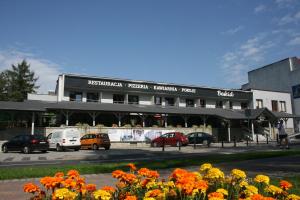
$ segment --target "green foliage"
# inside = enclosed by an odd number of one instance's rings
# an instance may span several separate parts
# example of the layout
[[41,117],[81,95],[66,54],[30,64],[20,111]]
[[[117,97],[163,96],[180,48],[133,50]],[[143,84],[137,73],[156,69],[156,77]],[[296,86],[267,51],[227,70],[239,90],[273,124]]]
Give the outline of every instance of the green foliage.
[[24,60],[16,66],[12,64],[12,69],[1,72],[0,77],[0,100],[5,101],[9,100],[10,101],[24,101],[27,97],[27,93],[34,93],[36,89],[40,87],[35,85],[36,82],[38,78],[35,77],[35,73],[34,72],[30,70],[30,65],[25,61],[27,60]]

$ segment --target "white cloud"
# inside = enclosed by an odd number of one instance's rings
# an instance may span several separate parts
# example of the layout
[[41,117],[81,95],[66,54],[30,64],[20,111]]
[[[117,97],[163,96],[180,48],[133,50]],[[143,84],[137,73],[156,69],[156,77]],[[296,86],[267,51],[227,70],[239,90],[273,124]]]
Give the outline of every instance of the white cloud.
[[238,84],[239,85],[247,81],[247,72],[249,71],[249,67],[254,65],[254,63],[258,63],[264,60],[264,57],[268,49],[275,45],[273,42],[266,40],[266,34],[259,34],[258,36],[251,38],[246,41],[233,51],[225,53],[222,58],[222,69],[227,79],[226,80],[230,83]]
[[293,6],[297,1],[298,0],[275,0],[275,2],[279,8],[288,8]]
[[288,45],[300,45],[300,36],[297,37],[293,39],[288,42]]
[[254,11],[255,13],[259,13],[264,11],[268,8],[264,5],[262,4],[260,5],[256,7],[255,7]]
[[298,24],[300,21],[300,11],[296,12],[298,13],[292,14],[288,14],[283,17],[279,19],[278,24],[279,25],[285,25],[291,23],[293,23]]
[[8,50],[6,50],[0,51],[0,71],[6,70],[7,69],[11,69],[12,64],[16,65],[22,61],[24,58],[30,65],[30,69],[35,72],[36,76],[39,77],[37,83],[40,87],[38,90],[39,93],[47,93],[48,90],[54,90],[55,88],[56,81],[61,71],[59,68],[58,64],[55,63],[46,59],[39,58],[33,54],[32,53],[24,52],[12,49]]
[[233,35],[240,31],[244,29],[244,27],[243,26],[239,26],[228,30],[224,32],[222,32],[222,34],[231,35]]

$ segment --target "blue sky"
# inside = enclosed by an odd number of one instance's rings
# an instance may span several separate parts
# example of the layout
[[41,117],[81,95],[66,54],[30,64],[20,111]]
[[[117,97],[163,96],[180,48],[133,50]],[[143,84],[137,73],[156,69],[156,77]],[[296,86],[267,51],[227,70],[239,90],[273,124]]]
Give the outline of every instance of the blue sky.
[[8,69],[11,65],[19,62],[25,58],[39,77],[40,93],[54,88],[57,75],[61,73],[72,73],[139,80],[144,80],[214,87],[233,88],[239,88],[242,84],[247,82],[247,71],[289,57],[300,56],[300,1],[294,0],[267,0],[263,1],[253,0],[230,0],[226,1],[214,0],[201,1],[195,0],[184,1],[174,0],[146,0],[66,1],[11,0],[0,2],[0,70]]

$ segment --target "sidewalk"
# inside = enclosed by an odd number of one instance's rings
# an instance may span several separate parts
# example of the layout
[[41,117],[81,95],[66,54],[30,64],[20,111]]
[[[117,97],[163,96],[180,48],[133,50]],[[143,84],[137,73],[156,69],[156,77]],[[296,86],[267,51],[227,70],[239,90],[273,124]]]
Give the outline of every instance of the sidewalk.
[[[300,155],[296,155],[298,156],[293,156],[272,158],[244,161],[227,163],[215,164],[214,166],[221,168],[227,175],[233,168],[237,168],[246,171],[248,177],[253,177],[257,174],[263,174],[267,175],[271,177],[277,177],[282,178],[290,176],[300,175]],[[34,179],[10,180],[0,181],[0,189],[1,199],[8,199],[19,200],[28,199],[31,195],[27,194],[23,192],[23,185],[28,182],[33,182],[40,185],[38,177]],[[114,186],[116,179],[112,178],[110,173],[105,173],[103,174],[99,174],[83,175],[86,179],[86,183],[92,183],[97,185],[97,188],[101,188],[102,186],[109,185]],[[169,174],[171,173],[172,169],[168,169],[166,170],[159,170],[161,177],[167,179]],[[196,171],[199,169],[199,166],[192,166],[185,169]]]

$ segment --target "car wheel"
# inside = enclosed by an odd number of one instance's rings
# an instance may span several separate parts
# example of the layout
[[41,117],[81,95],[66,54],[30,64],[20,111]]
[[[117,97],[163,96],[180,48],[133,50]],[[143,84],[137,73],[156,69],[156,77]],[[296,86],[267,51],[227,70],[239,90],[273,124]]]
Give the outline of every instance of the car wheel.
[[45,153],[47,152],[47,150],[43,150],[40,152]]
[[58,144],[57,144],[56,148],[56,152],[57,150],[58,152],[62,151],[62,147]]
[[5,144],[2,148],[2,152],[5,153],[9,152],[8,151],[7,146]]
[[106,146],[105,148],[104,146],[105,150],[109,150],[110,148],[110,146]]
[[98,148],[97,144],[93,144],[92,147],[93,150],[98,150]]
[[80,150],[80,148],[76,148],[73,150],[78,151]]
[[29,154],[30,152],[30,148],[27,146],[26,145],[23,149],[23,153],[25,154]]

